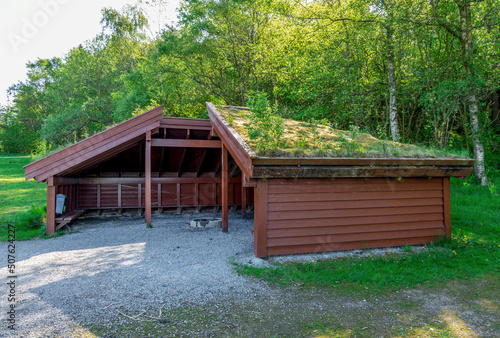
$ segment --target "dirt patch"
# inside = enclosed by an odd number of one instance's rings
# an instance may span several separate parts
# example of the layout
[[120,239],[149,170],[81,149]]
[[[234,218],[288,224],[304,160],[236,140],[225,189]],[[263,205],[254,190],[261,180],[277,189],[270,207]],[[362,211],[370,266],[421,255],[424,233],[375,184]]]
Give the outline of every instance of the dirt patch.
[[[132,320],[118,326],[107,326],[93,325],[88,329],[104,337],[123,336],[138,337],[148,334],[155,336],[185,336],[226,337],[237,336],[248,337],[261,336],[284,337],[312,337],[316,336],[347,337],[391,337],[400,336],[423,337],[491,337],[500,335],[499,290],[499,279],[483,279],[459,283],[455,282],[439,288],[422,288],[377,295],[345,294],[347,290],[323,289],[274,288],[265,293],[258,293],[243,301],[228,298],[223,301],[206,304],[202,307],[192,304],[185,304],[181,307],[163,312],[162,322],[143,322]],[[149,309],[148,314],[157,315],[159,309]],[[468,292],[472,287],[475,291],[473,295]],[[488,304],[495,304],[493,309]],[[131,310],[130,315],[137,313]]]

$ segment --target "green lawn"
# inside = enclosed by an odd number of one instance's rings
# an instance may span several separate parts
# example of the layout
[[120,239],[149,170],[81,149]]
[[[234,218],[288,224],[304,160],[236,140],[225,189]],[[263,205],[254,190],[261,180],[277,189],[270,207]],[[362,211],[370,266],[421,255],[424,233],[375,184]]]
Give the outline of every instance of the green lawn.
[[407,253],[381,257],[333,259],[322,260],[306,263],[277,263],[271,268],[261,268],[244,265],[236,265],[237,270],[242,274],[254,276],[279,285],[321,286],[349,290],[378,290],[397,289],[403,287],[412,287],[423,284],[433,285],[455,279],[494,276],[500,274],[500,200],[495,179],[489,187],[475,186],[452,178],[451,194],[452,224],[452,240],[428,246],[428,250],[413,253],[412,248],[407,248]]
[[[43,233],[44,224],[41,224],[41,209],[45,206],[46,200],[46,187],[44,183],[37,183],[33,180],[25,182],[23,166],[31,162],[29,157],[13,158],[11,157],[26,156],[17,154],[0,154],[0,241],[7,241],[7,224],[13,224],[17,227],[16,236],[16,240],[23,240],[30,239]],[[38,206],[33,209],[33,205]]]

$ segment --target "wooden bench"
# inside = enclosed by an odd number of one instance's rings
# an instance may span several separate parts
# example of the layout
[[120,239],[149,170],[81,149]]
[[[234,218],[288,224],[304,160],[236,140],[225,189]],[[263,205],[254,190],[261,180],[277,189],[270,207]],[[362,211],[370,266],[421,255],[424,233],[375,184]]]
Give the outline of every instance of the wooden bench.
[[56,224],[56,231],[67,225],[72,221],[77,218],[85,212],[85,210],[81,209],[76,209],[55,218]]

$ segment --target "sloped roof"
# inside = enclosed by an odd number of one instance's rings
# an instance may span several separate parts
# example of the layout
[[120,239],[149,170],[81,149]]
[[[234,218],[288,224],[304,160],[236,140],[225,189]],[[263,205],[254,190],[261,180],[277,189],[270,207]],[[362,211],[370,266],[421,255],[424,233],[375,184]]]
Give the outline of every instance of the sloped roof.
[[163,105],[151,110],[110,128],[100,133],[94,135],[34,162],[24,166],[26,180],[33,178],[38,182],[44,181],[53,176],[69,176],[83,171],[88,168],[112,158],[121,152],[133,146],[144,139],[147,131],[159,128],[163,113]]
[[[206,104],[213,128],[247,177],[247,178],[294,178],[317,177],[329,178],[342,177],[464,177],[470,175],[473,170],[474,160],[466,158],[403,158],[399,157],[391,158],[314,157],[275,157],[259,156],[232,125],[228,122],[217,108],[212,103],[208,102]],[[243,107],[238,108],[249,109]]]

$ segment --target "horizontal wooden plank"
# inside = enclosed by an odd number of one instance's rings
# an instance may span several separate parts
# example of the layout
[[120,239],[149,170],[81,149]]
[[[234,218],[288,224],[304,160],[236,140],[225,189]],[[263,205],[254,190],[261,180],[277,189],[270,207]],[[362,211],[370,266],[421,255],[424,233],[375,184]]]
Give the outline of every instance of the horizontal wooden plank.
[[392,207],[423,206],[443,205],[443,198],[421,198],[419,199],[391,199],[369,200],[345,201],[305,202],[275,203],[268,203],[268,211],[295,211],[300,210],[306,212],[313,210],[344,209],[360,209],[369,208]]
[[354,242],[363,241],[397,239],[423,237],[431,237],[433,236],[438,237],[444,235],[444,227],[439,227],[441,228],[429,229],[409,230],[378,232],[370,232],[351,234],[337,234],[333,235],[311,236],[288,237],[280,238],[268,238],[267,244],[269,247],[300,245],[329,244],[328,243]]
[[439,177],[423,178],[406,177],[402,178],[393,178],[387,177],[385,178],[377,177],[371,178],[316,178],[277,178],[269,179],[269,186],[308,185],[327,185],[332,183],[339,184],[396,184],[419,183],[419,184],[436,183],[442,184],[443,178]]
[[222,144],[221,141],[215,140],[205,140],[183,139],[155,139],[157,138],[151,140],[151,145],[154,147],[170,147],[193,148],[221,148]]
[[280,158],[260,157],[253,160],[254,166],[272,166],[276,165],[283,166],[297,165],[295,166],[314,165],[368,165],[377,166],[381,165],[386,166],[396,166],[401,165],[406,166],[435,165],[458,166],[473,166],[475,161],[476,160],[470,159],[435,158],[327,158],[323,157],[311,158]]
[[410,214],[400,215],[365,216],[363,217],[357,216],[333,218],[311,218],[306,220],[302,219],[294,219],[286,220],[282,219],[278,220],[272,220],[268,221],[268,229],[292,228],[315,227],[328,227],[333,226],[356,225],[385,224],[407,222],[434,221],[444,221],[444,216],[442,212],[437,213]]
[[171,126],[181,125],[194,126],[211,127],[211,124],[209,119],[199,119],[189,118],[167,117],[163,117],[160,121],[160,125]]
[[298,167],[286,166],[254,166],[252,178],[334,178],[357,177],[369,178],[374,177],[420,177],[424,178],[429,177],[466,177],[472,173],[474,167],[445,166],[422,166],[411,168],[406,167],[386,166],[377,167],[367,166],[302,166]]
[[432,229],[443,228],[444,226],[443,221],[424,221],[422,222],[403,222],[399,223],[359,225],[339,226],[311,227],[293,228],[271,229],[268,230],[268,238],[279,238],[303,236],[318,236],[327,235],[350,234],[366,233],[371,232],[399,231],[404,230]]
[[269,194],[268,201],[272,203],[277,202],[299,202],[332,201],[347,201],[389,199],[403,199],[410,198],[408,199],[421,198],[442,198],[444,192],[437,190],[433,190],[429,191],[407,191],[385,192],[356,192],[334,193],[316,193],[294,194]]
[[[223,205],[221,204],[199,205],[189,204],[184,205],[170,204],[166,204],[158,205],[156,202],[152,204],[153,209],[158,208],[179,208],[177,207],[186,208],[194,208],[199,207],[203,208],[220,207]],[[91,206],[84,208],[87,210],[106,210],[129,209],[145,209],[144,205],[138,206],[136,201],[136,205],[128,205],[119,207],[115,205],[113,206],[103,206],[101,207]],[[240,204],[232,203],[228,203],[229,206],[240,206]]]
[[443,206],[417,206],[415,207],[403,207],[405,208],[398,207],[376,208],[359,209],[339,210],[315,210],[306,212],[301,210],[295,211],[284,211],[268,212],[268,220],[287,220],[321,218],[353,217],[374,216],[405,215],[405,214],[436,213],[444,211]]
[[341,192],[366,192],[411,191],[442,190],[442,182],[432,183],[410,183],[400,184],[396,183],[380,184],[361,183],[353,184],[348,184],[332,182],[330,184],[316,185],[301,185],[275,186],[270,186],[269,193],[277,194],[318,193]]
[[293,246],[269,247],[268,252],[269,255],[277,255],[296,254],[307,253],[322,252],[346,250],[364,249],[402,246],[407,245],[416,245],[427,244],[435,241],[437,237],[431,236],[429,237],[422,237],[398,239],[382,240],[368,241],[350,242],[340,243],[318,244],[311,245]]
[[[153,177],[150,181],[154,184],[178,184],[176,183],[187,184],[216,183],[221,184],[221,178],[219,177],[214,178],[210,177]],[[80,184],[90,185],[97,184],[141,184],[145,183],[145,178],[130,178],[123,177],[119,178],[80,178],[79,180]],[[236,177],[232,177],[229,179],[229,183],[241,183],[241,175]]]
[[162,124],[160,121],[160,128],[164,128],[170,130],[201,130],[210,131],[212,130],[212,126],[211,125],[207,126],[196,126],[185,124],[172,125],[166,124]]

